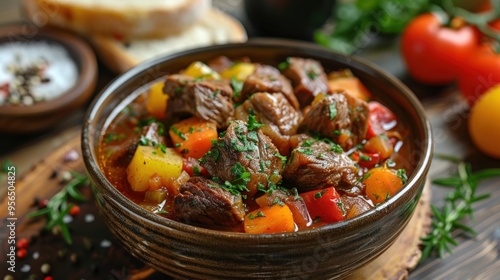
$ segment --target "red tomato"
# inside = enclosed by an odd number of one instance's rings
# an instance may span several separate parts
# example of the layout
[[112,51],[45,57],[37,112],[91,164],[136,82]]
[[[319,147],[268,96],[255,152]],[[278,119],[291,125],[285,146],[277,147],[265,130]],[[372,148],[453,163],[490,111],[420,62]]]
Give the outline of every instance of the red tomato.
[[396,117],[393,112],[383,105],[378,102],[374,101],[369,101],[369,117],[368,128],[366,136],[367,140],[368,139],[374,136],[379,135],[383,133],[394,126],[396,121]]
[[487,90],[495,85],[500,83],[500,54],[496,53],[491,45],[487,44],[484,44],[475,50],[474,55],[469,57],[467,61],[460,69],[459,80],[458,82],[459,88],[464,98],[466,99],[470,106],[473,106],[479,97]]
[[425,13],[412,20],[403,32],[401,40],[401,49],[402,55],[410,75],[419,82],[427,84],[440,85],[446,84],[454,81],[458,74],[456,69],[463,63],[464,58],[476,48],[479,41],[479,35],[473,27],[469,26],[464,26],[457,29],[450,28],[443,26],[443,22],[437,15],[430,13]]
[[301,194],[302,199],[303,198],[310,215],[312,219],[320,218],[322,222],[329,223],[336,222],[340,221],[344,219],[345,213],[344,207],[341,199],[339,195],[336,191],[334,187],[330,187],[325,189],[311,191]]

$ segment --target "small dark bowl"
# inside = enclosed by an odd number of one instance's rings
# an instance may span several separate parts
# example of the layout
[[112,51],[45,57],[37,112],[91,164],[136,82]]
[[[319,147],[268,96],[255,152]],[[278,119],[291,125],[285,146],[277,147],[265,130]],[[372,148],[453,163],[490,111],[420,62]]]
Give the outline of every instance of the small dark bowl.
[[[84,161],[94,187],[95,198],[103,217],[112,232],[129,252],[158,271],[180,279],[327,279],[341,277],[353,272],[378,256],[393,243],[408,222],[418,202],[431,161],[432,145],[430,125],[419,102],[408,88],[395,78],[377,67],[354,57],[341,55],[311,44],[282,40],[254,40],[246,43],[214,46],[183,52],[149,61],[123,74],[102,91],[99,97],[95,99],[87,113],[82,135],[82,146]],[[380,100],[396,113],[410,133],[406,141],[412,148],[407,160],[415,168],[403,189],[385,202],[358,217],[316,229],[291,233],[254,235],[211,230],[181,223],[152,214],[138,206],[123,195],[106,179],[98,164],[97,147],[110,120],[124,105],[145,89],[144,85],[168,73],[176,72],[196,60],[206,61],[221,54],[231,58],[248,57],[255,61],[276,65],[289,56],[309,57],[320,61],[328,71],[341,68],[350,68]]]
[[31,42],[42,41],[50,43],[57,43],[66,49],[71,59],[76,63],[78,70],[78,77],[75,85],[56,98],[26,106],[12,105],[0,105],[0,132],[9,133],[17,133],[21,134],[38,132],[49,129],[59,122],[90,99],[94,91],[97,79],[97,64],[95,56],[90,46],[84,41],[75,35],[66,31],[52,28],[37,28],[29,24],[15,24],[0,28],[0,44],[11,42]]

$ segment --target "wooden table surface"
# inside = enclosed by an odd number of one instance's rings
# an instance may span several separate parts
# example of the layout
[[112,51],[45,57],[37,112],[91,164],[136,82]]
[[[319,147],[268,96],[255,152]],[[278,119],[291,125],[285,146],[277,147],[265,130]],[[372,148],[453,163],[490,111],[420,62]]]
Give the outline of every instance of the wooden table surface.
[[[399,78],[412,89],[421,101],[432,124],[435,146],[435,153],[448,154],[463,158],[472,163],[473,169],[500,167],[500,161],[484,156],[473,146],[467,133],[468,108],[461,99],[459,93],[454,85],[443,87],[430,87],[419,84],[408,77],[400,57],[397,36],[371,39],[367,47],[360,49],[358,55],[378,65]],[[500,177],[483,181],[478,190],[479,194],[490,193],[492,197],[475,205],[475,219],[466,222],[478,232],[477,236],[471,237],[458,232],[454,233],[460,245],[453,248],[454,254],[443,259],[432,258],[420,264],[410,274],[410,279],[500,279]],[[0,162],[6,159],[12,160],[17,167],[19,174],[26,174],[36,164],[67,140],[79,134],[85,107],[73,113],[68,119],[48,131],[32,135],[12,135],[0,134]],[[1,0],[0,5],[0,26],[21,20],[20,0]],[[242,21],[251,37],[258,34],[248,22],[242,9],[240,0],[214,0],[214,4],[238,18]],[[449,174],[453,169],[450,163],[434,159],[429,175],[431,179]],[[432,194],[432,203],[438,207],[442,205],[447,190],[436,186],[431,186]],[[100,66],[99,82],[96,92],[115,76],[104,67]],[[0,187],[0,194],[4,193],[6,184],[2,181]]]

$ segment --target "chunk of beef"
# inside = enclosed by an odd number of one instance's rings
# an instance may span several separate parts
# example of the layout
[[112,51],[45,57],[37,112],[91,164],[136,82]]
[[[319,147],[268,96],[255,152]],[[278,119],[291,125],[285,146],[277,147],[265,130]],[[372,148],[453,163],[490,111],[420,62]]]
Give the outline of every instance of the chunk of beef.
[[211,149],[204,157],[201,164],[208,172],[212,176],[217,178],[223,183],[228,182],[234,185],[244,186],[244,192],[249,195],[255,194],[259,188],[268,188],[277,183],[281,180],[281,172],[283,164],[282,159],[276,156],[279,152],[270,139],[259,130],[249,129],[252,125],[239,120],[235,120],[229,126],[224,135],[213,144]]
[[166,141],[163,135],[163,129],[162,124],[155,122],[150,123],[150,124],[143,126],[140,134],[136,133],[127,136],[129,137],[114,147],[109,148],[114,151],[109,154],[110,159],[115,162],[119,165],[127,166],[130,162],[134,154],[142,136],[146,139],[148,145],[157,145],[161,144],[165,145]]
[[350,135],[349,140],[352,141],[351,146],[354,146],[361,142],[365,137],[367,132],[368,126],[369,107],[368,102],[365,101],[350,94],[345,91],[340,91],[338,92],[346,97],[349,108],[349,115],[351,124],[350,131]]
[[294,87],[295,94],[302,108],[310,104],[316,95],[320,93],[328,93],[329,89],[327,83],[327,77],[322,66],[318,61],[311,59],[306,59],[295,57],[291,57],[287,59],[288,66],[283,71],[284,75],[291,80]]
[[231,67],[234,63],[234,62],[227,57],[225,56],[218,56],[208,61],[207,64],[211,69],[219,73]]
[[301,192],[325,188],[330,186],[348,188],[356,184],[358,169],[355,164],[345,153],[338,151],[336,147],[321,141],[310,138],[301,142],[298,147],[293,150],[285,167],[282,174],[285,185],[290,188],[295,187]]
[[182,185],[179,190],[179,194],[174,197],[174,205],[176,216],[181,220],[188,223],[200,223],[205,225],[234,226],[243,221],[245,213],[245,209],[242,200],[241,195],[235,195],[219,186],[216,182],[202,177],[191,177],[187,182]]
[[308,108],[298,130],[300,132],[311,132],[320,134],[322,136],[332,140],[339,145],[345,150],[350,148],[360,143],[363,139],[366,133],[367,128],[368,104],[364,101],[351,96],[347,94],[338,93],[334,93],[325,97]]
[[263,65],[259,64],[256,69],[254,73],[252,74],[245,80],[240,97],[234,101],[240,102],[250,96],[254,93],[260,92],[277,93],[282,93],[290,103],[295,109],[299,109],[299,104],[297,99],[293,91],[290,81],[282,75],[279,70],[274,67],[267,65]]
[[279,93],[272,94],[268,93],[255,93],[246,101],[235,110],[235,118],[246,122],[249,118],[250,113],[255,116],[256,120],[266,126],[261,127],[262,132],[270,138],[282,155],[288,155],[290,151],[290,136],[296,134],[301,118],[300,113],[292,107],[283,94]]
[[219,129],[223,129],[227,127],[227,120],[234,115],[234,110],[231,98],[232,98],[233,90],[227,81],[217,80],[197,80],[185,75],[176,74],[167,76],[163,90],[169,96],[167,110],[167,116],[171,116],[178,115],[182,116],[189,115],[194,115],[201,119],[216,123]]

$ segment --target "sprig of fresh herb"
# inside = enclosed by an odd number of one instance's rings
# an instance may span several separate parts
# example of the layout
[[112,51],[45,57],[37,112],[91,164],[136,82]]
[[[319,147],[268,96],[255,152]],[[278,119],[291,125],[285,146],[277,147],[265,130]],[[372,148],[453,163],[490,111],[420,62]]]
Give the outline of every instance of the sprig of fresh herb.
[[421,13],[430,9],[431,4],[438,0],[417,0],[413,1],[401,0],[358,0],[354,1],[342,1],[336,5],[333,16],[334,25],[332,31],[320,30],[314,34],[314,39],[317,43],[328,47],[342,53],[350,54],[364,47],[379,34],[399,34],[407,24],[416,16]]
[[0,171],[0,181],[2,178],[2,174],[8,174],[9,170],[10,172],[9,168],[14,165],[13,162],[7,159],[2,162],[2,163]]
[[85,186],[88,182],[88,177],[84,174],[76,172],[71,172],[72,178],[60,191],[50,198],[46,207],[27,214],[27,217],[32,218],[42,216],[46,216],[47,220],[44,229],[49,230],[56,226],[58,226],[64,239],[68,244],[72,243],[71,235],[67,225],[62,219],[67,215],[74,204],[69,202],[70,198],[71,198],[77,201],[84,201],[85,199],[83,195],[78,190],[79,187]]
[[453,230],[458,229],[473,234],[477,233],[470,227],[460,221],[466,217],[474,218],[473,204],[477,202],[488,198],[490,194],[476,195],[477,188],[481,180],[497,176],[500,176],[500,168],[488,169],[472,172],[471,164],[462,161],[451,156],[438,156],[439,158],[451,161],[457,164],[457,174],[449,177],[439,178],[432,181],[436,185],[448,187],[453,189],[447,194],[444,207],[440,210],[434,205],[430,205],[434,216],[432,223],[432,231],[426,236],[422,238],[423,248],[421,262],[436,252],[439,257],[443,258],[446,252],[452,253],[451,246],[456,246],[459,244],[452,235]]

